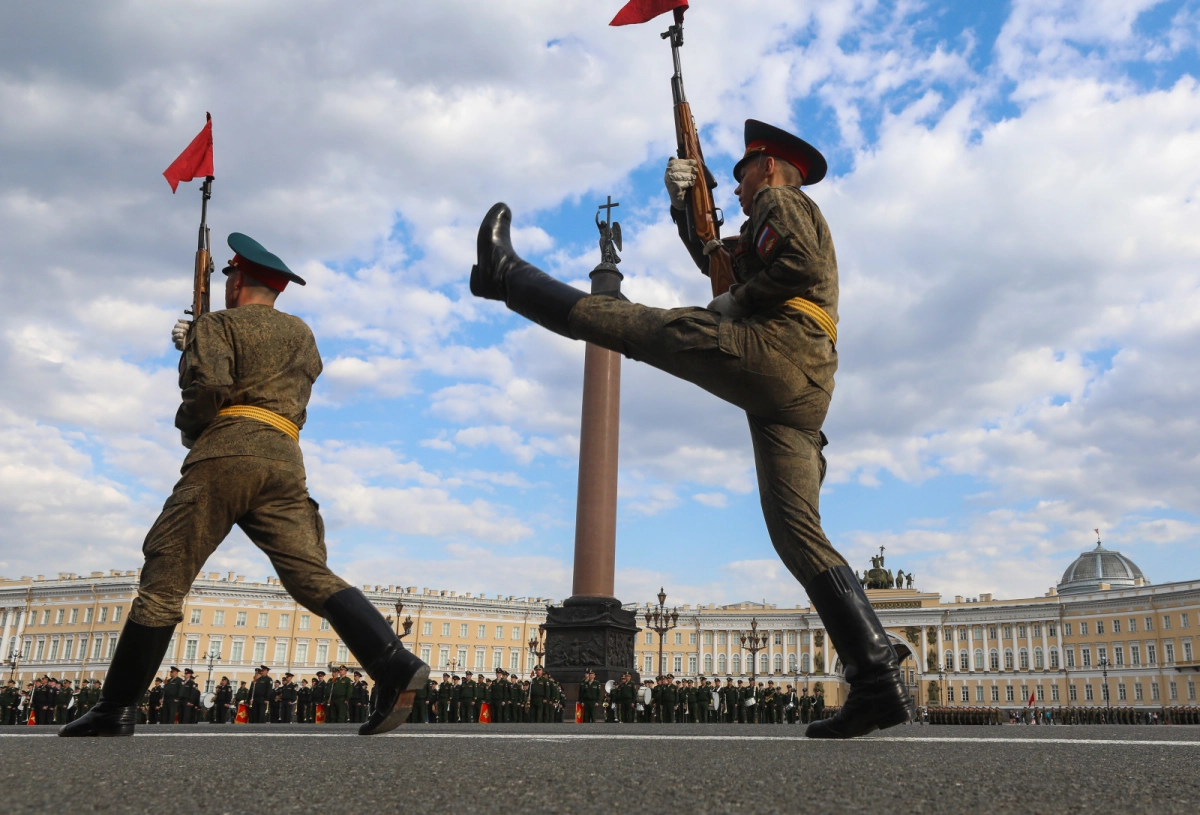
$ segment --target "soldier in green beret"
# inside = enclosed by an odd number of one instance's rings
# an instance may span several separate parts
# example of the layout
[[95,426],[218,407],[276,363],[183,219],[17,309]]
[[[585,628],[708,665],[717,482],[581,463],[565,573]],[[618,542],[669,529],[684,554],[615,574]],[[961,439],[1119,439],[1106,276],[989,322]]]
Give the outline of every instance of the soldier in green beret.
[[391,730],[406,719],[416,690],[424,683],[429,668],[402,645],[394,629],[364,595],[328,569],[323,521],[317,504],[309,495],[300,441],[312,388],[323,366],[313,333],[303,321],[276,308],[277,299],[289,283],[305,284],[282,260],[246,234],[232,233],[227,240],[234,256],[225,268],[225,309],[196,315],[194,322],[177,324],[171,335],[181,353],[179,368],[181,403],[174,420],[188,453],[178,481],[146,538],[139,586],[107,673],[100,701],[87,715],[61,728],[61,736],[129,736],[134,731],[136,707],[161,662],[178,623],[183,620],[183,602],[199,571],[236,524],[267,555],[286,590],[304,607],[325,619],[380,687],[378,709],[358,731],[362,736]]

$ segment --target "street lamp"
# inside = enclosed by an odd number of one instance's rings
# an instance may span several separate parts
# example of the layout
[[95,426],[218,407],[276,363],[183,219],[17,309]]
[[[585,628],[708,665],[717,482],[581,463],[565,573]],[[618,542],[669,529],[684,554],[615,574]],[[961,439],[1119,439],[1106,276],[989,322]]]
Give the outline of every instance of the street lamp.
[[212,676],[214,664],[221,661],[220,653],[216,648],[214,644],[205,656],[207,663],[207,670],[208,676],[206,680],[206,687],[205,692],[209,693],[213,691],[213,683]]
[[544,626],[539,625],[538,629],[532,634],[528,644],[528,650],[533,655],[535,665],[542,665],[542,660],[545,654],[545,630]]
[[1111,713],[1109,710],[1109,689],[1107,683],[1107,669],[1110,664],[1105,654],[1098,661],[1098,666],[1101,667],[1103,680],[1102,685],[1102,700],[1105,704],[1106,712],[1106,718],[1111,718]]
[[410,614],[403,621],[403,633],[400,633],[400,624],[401,626],[400,616],[403,611],[403,602],[397,601],[394,608],[396,613],[395,619],[389,615],[385,618],[389,625],[395,623],[396,627],[396,633],[401,640],[410,634],[413,626],[413,621]]
[[742,632],[740,639],[741,648],[751,653],[751,687],[756,689],[757,654],[768,646],[769,635],[765,632],[759,634],[757,630],[758,626],[756,618],[752,618],[749,634]]
[[7,664],[11,666],[10,675],[10,680],[14,679],[16,671],[23,657],[21,650],[14,645],[10,650],[9,654],[6,660]]
[[663,660],[664,637],[667,632],[678,626],[678,608],[668,611],[665,606],[666,594],[664,589],[660,587],[660,591],[657,595],[659,602],[657,607],[649,608],[645,613],[646,627],[658,633],[659,644],[658,655],[658,673],[664,676],[667,672]]

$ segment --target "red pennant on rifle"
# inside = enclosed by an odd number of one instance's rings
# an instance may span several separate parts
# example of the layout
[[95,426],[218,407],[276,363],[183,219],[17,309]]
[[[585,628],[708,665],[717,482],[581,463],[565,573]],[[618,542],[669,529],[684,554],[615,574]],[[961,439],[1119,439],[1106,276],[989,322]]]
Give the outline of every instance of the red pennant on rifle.
[[206,113],[207,121],[204,127],[188,146],[163,173],[174,193],[177,189],[179,182],[190,181],[197,177],[214,176],[213,163],[213,147],[211,115]]
[[618,26],[644,23],[666,12],[677,8],[688,9],[688,0],[630,0],[620,10],[610,23],[611,26]]

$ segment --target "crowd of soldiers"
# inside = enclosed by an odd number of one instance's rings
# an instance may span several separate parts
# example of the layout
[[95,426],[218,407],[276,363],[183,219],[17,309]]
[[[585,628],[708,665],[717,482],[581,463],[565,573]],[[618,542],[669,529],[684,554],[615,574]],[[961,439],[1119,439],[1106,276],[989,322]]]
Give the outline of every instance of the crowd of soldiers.
[[[264,664],[236,688],[223,676],[210,695],[202,694],[192,669],[171,668],[166,679],[156,678],[139,706],[139,723],[232,723],[242,710],[242,721],[250,723],[360,723],[368,720],[376,695],[360,673],[339,665],[327,681],[325,671],[317,671],[311,683],[287,671],[277,680]],[[578,688],[582,722],[804,724],[831,716],[837,709],[826,706],[822,688],[796,690],[792,684],[715,678],[677,679],[669,674],[637,684],[629,673],[606,689],[589,670]],[[498,668],[495,679],[445,673],[440,682],[432,678],[417,692],[410,723],[535,723],[574,720],[561,685],[539,665],[527,681]],[[1031,707],[1016,711],[981,707],[927,707],[918,720],[933,725],[1068,724],[1200,724],[1200,707],[1173,707],[1149,710],[1115,707]],[[101,680],[70,680],[44,676],[20,689],[12,679],[0,691],[0,724],[28,723],[62,726],[87,712],[99,700]]]

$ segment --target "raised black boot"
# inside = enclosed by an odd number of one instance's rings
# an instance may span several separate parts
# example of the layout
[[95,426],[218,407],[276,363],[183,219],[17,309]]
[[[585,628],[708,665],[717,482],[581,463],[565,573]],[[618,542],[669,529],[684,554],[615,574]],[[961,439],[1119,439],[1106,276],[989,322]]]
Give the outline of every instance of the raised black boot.
[[103,683],[99,700],[85,715],[63,726],[57,734],[63,737],[106,737],[133,736],[136,719],[137,707],[160,665],[176,626],[149,627],[127,620],[121,634],[110,666]]
[[579,300],[589,295],[548,275],[520,258],[513,249],[510,236],[511,211],[506,204],[497,203],[489,211],[481,224],[477,238],[477,263],[472,270],[469,289],[475,296],[505,302],[508,308],[554,332],[573,339],[568,327],[568,315]]
[[847,566],[839,566],[821,573],[806,589],[813,606],[818,613],[844,667],[844,674],[850,685],[850,691],[839,712],[831,718],[810,723],[805,733],[808,738],[851,738],[911,721],[914,712],[913,705],[905,688],[897,657],[880,622],[853,571]]
[[417,690],[425,685],[430,667],[406,649],[385,619],[358,589],[348,588],[335,594],[326,601],[323,614],[375,683],[376,706],[370,718],[359,729],[359,735],[370,735],[390,731],[404,722],[411,711]]

